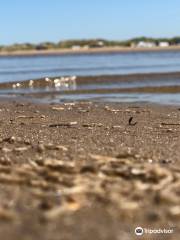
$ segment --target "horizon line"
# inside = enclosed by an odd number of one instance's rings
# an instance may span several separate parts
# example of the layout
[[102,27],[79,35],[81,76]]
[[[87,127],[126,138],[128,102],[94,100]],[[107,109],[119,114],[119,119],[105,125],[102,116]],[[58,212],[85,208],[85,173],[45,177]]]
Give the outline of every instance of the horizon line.
[[44,43],[53,43],[55,44],[68,41],[95,41],[100,40],[104,41],[121,42],[126,42],[141,38],[156,40],[161,39],[165,39],[170,40],[176,38],[180,38],[180,35],[175,35],[171,37],[167,37],[163,36],[159,37],[146,36],[140,35],[142,36],[137,36],[129,38],[123,39],[114,39],[98,37],[92,38],[70,38],[62,39],[58,41],[46,40],[35,42],[31,41],[15,42],[8,44],[6,44],[0,43],[1,48],[3,46],[9,46],[19,44],[19,45],[23,44],[27,44],[38,45]]

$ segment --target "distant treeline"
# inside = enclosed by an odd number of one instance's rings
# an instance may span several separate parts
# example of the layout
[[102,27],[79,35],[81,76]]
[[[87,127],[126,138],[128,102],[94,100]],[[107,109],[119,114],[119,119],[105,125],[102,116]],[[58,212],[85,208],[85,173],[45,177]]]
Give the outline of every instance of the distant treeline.
[[114,46],[129,47],[133,45],[133,44],[137,44],[140,42],[152,42],[156,44],[158,46],[160,42],[166,42],[170,45],[179,45],[180,43],[180,37],[166,38],[157,38],[137,37],[139,38],[135,38],[123,41],[113,41],[102,39],[91,39],[73,40],[69,40],[61,41],[57,43],[49,42],[45,42],[38,44],[25,43],[21,44],[15,44],[7,46],[0,45],[0,51],[13,51],[32,50],[49,50],[54,49],[75,48],[86,48],[107,47],[116,47]]

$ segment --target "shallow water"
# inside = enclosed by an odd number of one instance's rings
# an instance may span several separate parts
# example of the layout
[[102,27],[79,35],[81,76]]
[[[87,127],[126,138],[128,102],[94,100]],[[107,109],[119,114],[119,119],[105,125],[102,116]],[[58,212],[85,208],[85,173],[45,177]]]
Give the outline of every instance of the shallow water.
[[[180,93],[162,92],[148,92],[148,89],[153,88],[177,86],[180,86],[180,75],[176,76],[169,74],[169,77],[158,77],[154,79],[150,77],[144,80],[136,78],[135,82],[127,79],[119,81],[110,81],[109,76],[114,75],[142,73],[163,73],[176,72],[180,71],[180,52],[170,51],[172,52],[149,52],[127,53],[97,54],[62,55],[57,56],[42,56],[0,57],[0,82],[14,82],[39,78],[71,75],[86,76],[97,76],[104,75],[103,81],[92,81],[77,83],[72,93],[68,90],[72,91],[71,87],[63,88],[54,88],[52,87],[36,88],[1,89],[0,94],[7,94],[13,96],[21,94],[32,94],[37,93],[34,97],[36,98],[38,93],[45,93],[40,101],[57,102],[80,100],[108,101],[121,102],[153,102],[167,104],[180,104]],[[146,88],[146,92],[144,93],[138,90],[134,92],[127,90],[134,88]],[[124,92],[113,91],[117,89],[128,89]]]
[[24,57],[26,56],[17,57],[13,56],[9,57],[0,57],[0,82],[20,81],[23,80],[35,79],[43,77],[47,77],[67,75],[89,76],[90,75],[106,75],[123,74],[138,73],[161,72],[174,72],[180,70],[180,52],[171,51],[169,52],[144,52],[122,53],[90,54],[68,55],[42,56],[32,56]]
[[65,102],[70,100],[74,100],[79,101],[88,100],[98,102],[103,102],[130,103],[156,103],[166,105],[179,105],[180,103],[180,93],[176,94],[154,94],[130,93],[132,94],[124,93],[120,93],[118,94],[101,94],[103,95],[97,94],[80,94],[75,96],[73,95],[65,95],[57,96],[53,98],[48,98],[48,97],[43,100],[43,102],[52,102],[56,103],[61,102]]

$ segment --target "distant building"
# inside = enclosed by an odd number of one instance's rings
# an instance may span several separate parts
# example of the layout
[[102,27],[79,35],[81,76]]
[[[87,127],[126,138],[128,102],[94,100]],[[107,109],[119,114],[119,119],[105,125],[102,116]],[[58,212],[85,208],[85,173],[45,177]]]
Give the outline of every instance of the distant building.
[[159,42],[159,47],[168,47],[170,44],[167,42]]
[[129,45],[133,48],[137,47],[137,44],[134,42],[133,42]]
[[98,41],[97,45],[100,47],[103,47],[104,46],[104,42],[102,41]]
[[156,46],[157,45],[153,42],[149,42],[141,41],[139,42],[138,42],[136,46],[142,48],[151,48]]
[[84,49],[86,50],[89,49],[89,45],[84,45],[83,48]]
[[73,45],[72,48],[72,50],[76,51],[81,49],[82,48],[78,45]]
[[97,41],[90,44],[91,49],[92,48],[99,48],[104,47],[104,42],[102,41]]

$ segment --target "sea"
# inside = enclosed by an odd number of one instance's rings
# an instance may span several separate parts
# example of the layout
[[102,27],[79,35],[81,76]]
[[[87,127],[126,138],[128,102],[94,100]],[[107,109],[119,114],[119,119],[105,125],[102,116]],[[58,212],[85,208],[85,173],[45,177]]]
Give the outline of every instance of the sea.
[[[180,51],[165,51],[147,52],[140,52],[107,53],[76,54],[47,55],[25,56],[0,56],[0,83],[15,82],[20,82],[26,80],[32,80],[42,78],[50,78],[66,76],[104,76],[108,81],[108,77],[113,75],[127,75],[153,73],[165,73],[172,74],[172,77],[163,79],[163,77],[155,81],[148,80],[143,82],[138,80],[129,82],[123,81],[115,84],[104,81],[99,83],[94,82],[84,85],[85,93],[75,93],[71,94],[61,93],[61,89],[59,89],[59,98],[57,93],[56,101],[81,100],[107,101],[118,102],[153,102],[165,104],[180,104],[180,93],[167,93],[154,93],[146,91],[146,93],[138,92],[129,92],[128,88],[153,87],[176,86],[180,86],[180,78],[174,77],[173,73],[180,72]],[[115,93],[110,89],[115,89],[118,88],[127,88],[127,92],[123,93]],[[88,93],[88,89],[109,89],[109,91],[104,93],[101,91]],[[4,91],[0,90],[0,94],[4,94]]]

